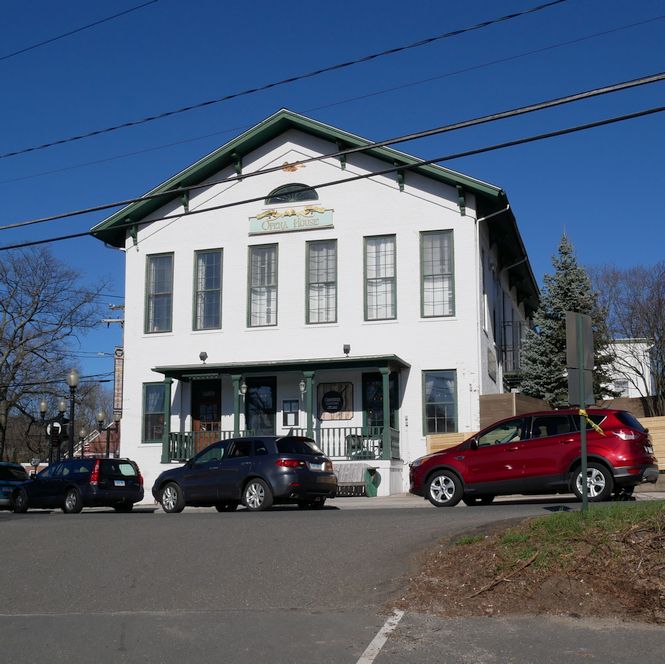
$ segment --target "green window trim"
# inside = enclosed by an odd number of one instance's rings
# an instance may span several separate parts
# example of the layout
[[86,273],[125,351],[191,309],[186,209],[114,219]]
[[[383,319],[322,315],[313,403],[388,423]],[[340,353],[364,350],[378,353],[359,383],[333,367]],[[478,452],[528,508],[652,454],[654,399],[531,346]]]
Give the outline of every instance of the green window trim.
[[[253,328],[278,326],[278,286],[279,260],[278,243],[270,244],[252,245],[248,246],[247,302],[247,327]],[[264,291],[266,308],[263,312],[259,311],[261,291]],[[264,265],[259,264],[260,251],[265,252],[266,259]],[[269,279],[265,279],[266,283],[261,283],[264,281],[260,272],[270,272]],[[269,322],[253,322],[258,318]],[[258,277],[257,284],[254,283],[254,274]],[[269,266],[271,260],[275,267]],[[267,253],[275,251],[271,256]]]
[[[198,250],[194,252],[193,281],[193,310],[192,329],[196,331],[222,329],[223,281],[223,248],[215,248],[214,249]],[[204,274],[200,274],[199,258],[205,255],[218,255],[218,274],[212,276],[218,280],[218,288],[205,283],[211,276],[204,268]],[[206,312],[206,308],[214,302],[218,312]],[[206,317],[209,321],[212,315],[215,319],[212,324],[206,324]],[[214,293],[218,293],[216,299]]]
[[[308,241],[306,244],[306,289],[305,294],[306,324],[314,325],[337,322],[338,302],[338,260],[337,239],[327,240]],[[334,256],[332,260],[332,279],[319,278],[315,281],[312,280],[312,249],[316,247],[323,247],[326,245],[331,245],[329,251],[334,251]],[[311,296],[310,289],[313,287],[322,287],[326,290],[322,298],[325,300],[330,297],[335,300],[332,308],[332,316],[328,317],[330,313],[328,306],[324,306],[324,312],[325,320],[312,320]],[[327,272],[327,264],[322,271]],[[329,294],[328,289],[333,290],[332,295]],[[329,260],[327,256],[323,260]],[[317,311],[321,311],[320,305]],[[325,276],[329,277],[331,275],[327,274]]]
[[[430,318],[451,317],[455,315],[454,237],[452,230],[435,230],[420,232],[420,288],[421,318]],[[433,241],[440,237],[439,252],[439,261],[435,257],[435,249],[434,245],[427,247],[428,242]],[[450,266],[446,269],[441,265],[446,263]],[[437,290],[437,279],[441,281]],[[446,253],[445,239],[448,245]],[[429,314],[428,309],[433,311]]]
[[[144,320],[144,333],[151,334],[172,332],[173,326],[173,294],[174,272],[174,252],[151,254],[146,256],[145,289]],[[158,285],[157,261],[170,258],[169,267],[169,274],[167,279],[161,287],[169,286],[164,290],[152,292]],[[156,330],[156,312],[158,304],[166,310],[157,313],[164,318],[165,323],[168,318],[168,323]]]
[[[423,436],[431,435],[441,433],[453,432],[459,430],[458,421],[458,397],[457,374],[456,370],[440,370],[422,370],[422,420]],[[452,386],[449,391],[451,399],[432,400],[428,401],[428,395],[427,384],[428,376],[435,378],[440,378],[452,382]],[[444,406],[444,417],[440,418],[436,409],[437,406]],[[452,405],[449,415],[445,410],[448,405]],[[436,407],[433,412],[428,412],[428,406]],[[435,426],[430,430],[429,424],[432,420]],[[440,429],[438,423],[440,421],[444,423]]]
[[[364,321],[395,320],[397,317],[397,267],[396,244],[396,234],[387,235],[365,236],[363,252],[364,266],[363,272],[364,314]],[[379,241],[388,242],[392,245],[392,264],[381,266],[379,261],[375,261],[374,269],[378,271],[382,268],[387,272],[389,276],[369,277],[370,268],[369,263],[368,248],[374,243]],[[380,295],[386,296],[387,293],[389,297],[387,303],[379,304]],[[379,311],[383,307],[388,310],[387,315],[380,315]],[[375,310],[377,314],[370,317],[370,309]],[[381,289],[381,285],[388,286],[389,290]],[[371,289],[370,283],[377,287]],[[375,302],[370,303],[373,295]],[[371,295],[370,290],[375,290]]]
[[[141,428],[141,443],[156,444],[163,444],[165,440],[167,432],[166,420],[168,411],[166,401],[167,394],[165,384],[162,380],[158,382],[147,382],[142,384],[142,405]],[[158,436],[149,437],[149,428],[154,433],[158,432],[161,426],[161,434]],[[153,400],[153,404],[149,404],[149,399]],[[161,404],[154,402],[161,399]],[[161,391],[161,397],[158,393]],[[161,390],[157,390],[158,386]]]

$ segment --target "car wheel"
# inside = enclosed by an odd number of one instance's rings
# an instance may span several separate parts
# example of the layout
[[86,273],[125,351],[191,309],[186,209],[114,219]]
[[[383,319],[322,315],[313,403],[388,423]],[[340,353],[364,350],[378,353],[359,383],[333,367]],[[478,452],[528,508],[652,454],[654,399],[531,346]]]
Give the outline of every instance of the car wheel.
[[66,491],[62,511],[67,514],[80,513],[83,507],[80,492],[75,488],[71,488]]
[[[612,493],[613,489],[613,478],[609,470],[602,464],[595,462],[589,462],[587,468],[587,474],[588,500],[594,502],[600,502],[608,499]],[[573,484],[573,490],[578,499],[582,500],[582,478],[581,467],[578,467],[575,472],[575,480]]]
[[495,496],[491,495],[485,495],[483,496],[463,496],[462,501],[468,506],[486,505],[490,505],[494,500]]
[[133,509],[133,503],[129,503],[123,502],[124,503],[117,504],[113,506],[114,510],[117,512],[124,513],[128,513],[132,511]]
[[219,503],[214,506],[218,512],[232,512],[236,510],[238,506],[238,502],[234,501],[228,501],[230,502]]
[[185,506],[184,496],[181,489],[178,484],[171,482],[166,485],[162,490],[160,496],[160,502],[163,508],[164,512],[171,513],[181,513]]
[[250,511],[260,511],[269,509],[273,503],[273,496],[270,487],[262,479],[256,478],[249,481],[245,488],[243,495],[243,503]]
[[426,491],[426,495],[429,501],[436,507],[451,507],[457,505],[463,497],[463,491],[461,483],[457,476],[452,472],[445,470],[441,470],[432,475],[427,484]]
[[322,509],[325,505],[326,499],[324,498],[316,498],[318,499],[303,501],[298,501],[298,507],[302,509],[313,509],[318,510]]
[[19,489],[15,494],[13,498],[12,506],[14,513],[23,513],[27,512],[28,508],[28,497],[26,491],[23,489]]

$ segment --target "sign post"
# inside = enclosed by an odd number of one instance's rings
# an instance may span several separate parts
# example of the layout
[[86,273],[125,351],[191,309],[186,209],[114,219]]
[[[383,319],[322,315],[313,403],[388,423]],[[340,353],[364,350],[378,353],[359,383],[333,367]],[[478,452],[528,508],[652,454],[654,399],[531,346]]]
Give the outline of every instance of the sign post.
[[588,509],[587,446],[586,413],[586,404],[594,402],[593,389],[593,343],[592,324],[590,316],[573,312],[566,312],[566,334],[569,401],[570,405],[577,404],[579,409],[581,453],[581,475],[582,511],[586,513]]

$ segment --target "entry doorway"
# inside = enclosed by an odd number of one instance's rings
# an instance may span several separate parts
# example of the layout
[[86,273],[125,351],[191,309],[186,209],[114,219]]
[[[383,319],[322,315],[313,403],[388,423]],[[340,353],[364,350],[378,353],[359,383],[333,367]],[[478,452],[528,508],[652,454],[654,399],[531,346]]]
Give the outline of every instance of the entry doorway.
[[267,435],[275,435],[276,417],[276,377],[262,377],[260,378],[246,378],[247,391],[245,397],[245,407],[246,429],[256,436]]
[[216,380],[192,380],[191,399],[192,427],[194,442],[194,452],[198,452],[212,443],[218,441],[221,437],[221,380]]

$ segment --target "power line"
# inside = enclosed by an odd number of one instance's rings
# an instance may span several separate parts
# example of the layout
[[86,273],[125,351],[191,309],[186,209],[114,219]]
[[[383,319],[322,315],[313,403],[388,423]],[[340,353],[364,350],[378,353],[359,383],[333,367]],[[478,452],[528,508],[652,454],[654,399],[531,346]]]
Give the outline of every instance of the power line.
[[[632,113],[536,135],[492,145],[425,160],[419,160],[415,163],[392,167],[369,173],[333,181],[308,186],[291,192],[307,191],[311,189],[320,189],[397,172],[401,172],[428,165],[480,154],[565,135],[620,122],[647,116],[665,111],[665,106],[659,106]],[[167,215],[151,219],[150,223],[157,221],[173,220],[222,209],[263,201],[264,196],[198,209],[174,215]],[[10,245],[0,246],[0,251],[8,250],[89,236],[94,234],[90,231],[77,233]],[[120,223],[114,228],[121,229],[136,226],[137,222]]]
[[[660,15],[645,20],[628,24],[539,48],[451,71],[435,76],[406,83],[343,99],[303,110],[305,114],[334,107],[409,88],[465,73],[508,62],[575,44],[665,19],[665,15]],[[217,136],[245,130],[254,125],[242,125],[223,130],[145,148],[103,158],[31,174],[0,180],[0,184],[7,184],[56,174],[109,162],[190,143]]]
[[150,0],[142,4],[115,14],[78,28],[18,50],[14,52],[0,56],[0,61],[6,60],[16,56],[49,44],[102,24],[138,10],[159,1],[157,0]]
[[[19,387],[39,386],[49,384],[63,383],[67,381],[64,377],[60,379],[52,379],[33,382],[11,383],[13,384],[0,385],[0,388]],[[99,380],[113,375],[113,372],[102,373],[80,376],[80,382],[110,382],[105,380]]]
[[434,42],[479,30],[526,15],[531,14],[569,1],[567,0],[551,0],[550,2],[496,18],[484,21],[468,27],[459,29],[419,40],[410,44],[388,49],[359,58],[347,61],[284,79],[234,93],[218,98],[194,104],[105,128],[10,152],[0,154],[0,159],[7,158],[56,146],[100,135],[162,119],[256,93],[302,80],[316,77],[329,72],[337,71],[387,56],[428,45]]
[[[665,71],[659,73],[613,84],[577,93],[479,117],[392,138],[381,141],[368,142],[367,144],[293,162],[292,166],[302,165],[312,162],[335,158],[432,136],[495,121],[509,118],[637,87],[651,84],[665,80]],[[0,226],[0,231],[9,230],[96,212],[118,207],[188,192],[213,186],[251,178],[281,170],[284,165],[279,165],[219,180],[180,187],[152,194],[148,194],[135,198],[122,200],[58,214]]]

